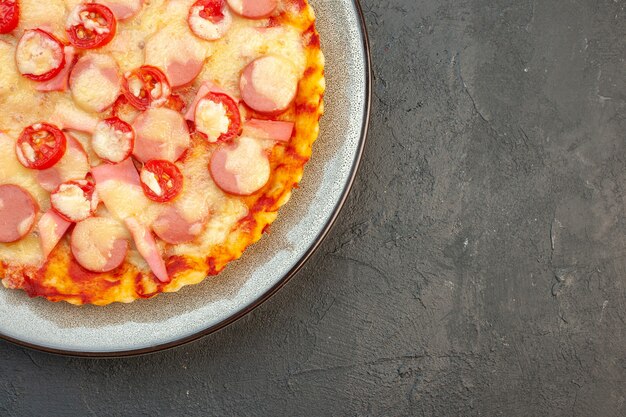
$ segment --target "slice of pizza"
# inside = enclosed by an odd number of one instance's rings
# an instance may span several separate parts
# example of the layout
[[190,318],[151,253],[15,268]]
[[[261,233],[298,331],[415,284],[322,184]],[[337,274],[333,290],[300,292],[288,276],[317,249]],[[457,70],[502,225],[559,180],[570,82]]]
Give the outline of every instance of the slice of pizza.
[[305,0],[105,0],[94,3],[71,0],[5,0],[0,11],[0,242],[0,276],[5,287],[24,290],[31,296],[72,303],[102,305],[152,297],[163,292],[173,292],[219,273],[228,263],[240,257],[248,246],[259,240],[300,181],[318,134],[318,121],[323,112],[324,63],[313,10]]

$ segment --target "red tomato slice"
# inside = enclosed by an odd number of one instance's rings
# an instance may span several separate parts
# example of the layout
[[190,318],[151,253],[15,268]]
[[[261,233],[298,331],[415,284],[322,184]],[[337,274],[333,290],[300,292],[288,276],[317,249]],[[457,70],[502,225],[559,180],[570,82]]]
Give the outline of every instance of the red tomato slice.
[[9,33],[14,30],[17,26],[19,22],[19,5],[16,0],[0,0],[0,34],[4,34]]
[[19,162],[27,168],[39,170],[47,169],[53,166],[62,158],[65,153],[67,144],[67,140],[63,132],[55,126],[45,123],[39,123],[28,127],[23,131],[16,143],[16,154]]
[[157,202],[167,202],[172,200],[179,195],[182,190],[183,184],[183,176],[178,167],[174,164],[168,161],[162,160],[149,160],[143,167],[140,174],[141,184],[145,195],[150,199]]
[[66,29],[70,41],[75,47],[83,49],[92,49],[101,47],[109,43],[114,37],[116,33],[117,21],[114,15],[110,9],[104,5],[92,3],[78,5],[69,15],[66,25]]
[[131,125],[117,117],[113,117],[100,121],[97,125],[92,137],[92,147],[97,156],[109,163],[119,163],[129,158],[133,151],[135,138],[135,132]]
[[[210,142],[229,142],[240,134],[242,129],[241,116],[237,103],[229,96],[222,93],[210,92],[196,104],[195,122],[196,130],[206,136]],[[222,121],[225,116],[228,120],[228,126],[221,125]]]
[[59,74],[66,64],[64,46],[55,36],[41,29],[25,30],[16,47],[15,59],[17,67],[20,73],[24,76],[34,81],[41,82],[49,81]]
[[171,94],[171,88],[166,76],[159,68],[145,65],[126,74],[123,83],[123,93],[129,103],[139,110],[144,111],[151,107],[157,107],[166,103]]
[[51,193],[50,199],[52,208],[60,217],[69,222],[79,222],[93,216],[98,205],[99,201],[95,192],[95,185],[92,181],[84,180],[78,180],[76,181],[69,181],[61,184],[55,191]]

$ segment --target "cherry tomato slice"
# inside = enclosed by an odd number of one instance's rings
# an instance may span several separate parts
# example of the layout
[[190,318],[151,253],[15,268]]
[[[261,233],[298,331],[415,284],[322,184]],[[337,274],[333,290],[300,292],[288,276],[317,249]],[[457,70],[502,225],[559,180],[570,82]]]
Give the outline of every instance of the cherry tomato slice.
[[221,22],[225,16],[223,11],[225,4],[225,0],[198,0],[191,6],[191,10],[197,7],[202,7],[202,10],[200,12],[200,17],[209,21],[214,24]]
[[142,187],[146,196],[150,199],[157,202],[167,202],[172,200],[179,195],[183,187],[183,176],[178,167],[174,164],[168,161],[162,160],[149,160],[143,167],[140,175]]
[[[210,142],[228,142],[240,135],[242,129],[241,116],[239,108],[236,102],[229,96],[222,93],[210,92],[199,101],[196,107],[195,122],[197,131],[207,136]],[[205,123],[202,112],[215,111],[215,107],[207,108],[207,100],[215,104],[222,105],[229,122],[228,128],[224,133],[216,128],[215,117],[210,117],[216,115],[209,115]]]
[[97,156],[109,163],[121,163],[130,157],[134,148],[135,134],[134,130],[130,124],[117,117],[114,117],[99,121],[92,136],[92,147]]
[[17,0],[0,0],[0,34],[6,34],[12,32],[17,26],[19,22],[19,5]]
[[71,44],[80,49],[92,49],[101,47],[109,43],[115,37],[117,26],[117,21],[112,11],[107,7],[103,5],[95,3],[88,3],[77,6],[70,14],[67,22],[66,29]]
[[165,74],[159,68],[145,65],[128,73],[124,76],[123,87],[123,93],[129,103],[139,110],[144,111],[151,107],[157,107],[166,103],[171,94],[171,87]]
[[[95,185],[92,181],[86,180],[76,180],[63,183],[50,195],[51,207],[60,217],[69,222],[79,222],[93,216],[98,205],[99,201],[95,193]],[[77,199],[84,199],[80,204],[76,204]]]
[[[53,35],[41,29],[25,30],[16,47],[15,59],[18,71],[25,77],[38,82],[43,82],[48,81],[57,76],[66,65],[64,46],[62,42]],[[48,53],[41,53],[43,49]]]
[[23,131],[16,143],[16,153],[18,161],[27,168],[39,170],[47,169],[53,166],[62,158],[65,153],[67,144],[67,140],[64,134],[60,129],[53,125],[45,123],[39,123],[28,127]]

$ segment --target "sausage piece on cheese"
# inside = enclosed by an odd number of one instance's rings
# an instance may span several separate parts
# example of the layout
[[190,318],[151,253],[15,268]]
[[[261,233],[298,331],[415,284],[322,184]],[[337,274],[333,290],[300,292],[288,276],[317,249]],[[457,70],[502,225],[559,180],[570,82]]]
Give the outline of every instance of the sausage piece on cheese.
[[251,108],[259,112],[269,114],[277,114],[286,110],[294,100],[297,92],[299,77],[297,70],[291,62],[283,58],[275,56],[265,56],[252,61],[243,71],[240,80],[241,95],[245,103]]
[[227,193],[242,196],[253,195],[269,182],[271,168],[266,152],[257,140],[243,136],[233,143],[218,148],[213,154],[210,161],[210,173],[217,186]]
[[227,0],[228,4],[233,11],[242,16],[251,19],[259,19],[269,17],[276,9],[278,4],[278,0]]
[[53,210],[50,210],[43,214],[38,223],[37,228],[44,257],[46,259],[61,240],[72,223],[64,219]]
[[113,13],[118,20],[125,20],[135,16],[143,7],[143,0],[100,0],[100,2],[109,8]]
[[147,109],[148,110],[137,117],[133,123],[133,127],[135,131],[135,144],[133,154],[137,159],[143,162],[147,162],[150,160],[166,160],[172,162],[176,161],[190,145],[190,136],[188,127],[183,117],[180,113],[170,109],[164,108]]
[[111,218],[99,217],[91,217],[76,224],[70,239],[72,253],[77,262],[84,268],[93,272],[108,272],[120,266],[125,260],[129,247],[128,234],[123,225]]
[[28,234],[33,228],[39,209],[37,204],[29,192],[17,185],[10,184],[0,185],[0,243],[11,243],[19,240]]
[[162,282],[168,282],[170,281],[164,261],[154,237],[150,229],[145,226],[133,217],[130,217],[125,220],[126,225],[131,233],[138,251],[146,261],[154,274]]
[[179,244],[191,242],[199,236],[203,229],[206,222],[206,218],[198,221],[190,221],[175,207],[169,207],[152,223],[152,228],[157,236],[164,241],[171,244]]
[[70,78],[70,87],[74,100],[79,106],[88,111],[95,112],[102,112],[114,104],[121,92],[121,83],[118,66],[114,59],[108,55],[100,54],[87,54],[78,60],[71,73]]
[[277,121],[252,119],[244,123],[242,135],[260,139],[273,140],[279,142],[288,143],[292,136],[294,129],[294,122]]

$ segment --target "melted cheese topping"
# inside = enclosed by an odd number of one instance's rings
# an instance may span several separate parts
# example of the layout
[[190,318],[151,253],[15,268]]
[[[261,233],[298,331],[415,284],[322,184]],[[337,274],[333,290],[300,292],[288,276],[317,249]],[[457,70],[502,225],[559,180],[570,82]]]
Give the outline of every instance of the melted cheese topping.
[[[45,7],[42,7],[42,0],[19,0],[20,10],[20,20],[18,28],[21,30],[39,28],[52,32],[58,38],[63,41],[67,40],[65,29],[66,15],[70,9],[67,6],[73,2],[61,0],[45,0]],[[72,5],[80,3],[80,0],[75,0]]]
[[161,187],[155,174],[147,169],[143,169],[140,176],[142,182],[147,185],[152,192],[157,196],[161,196],[163,193],[162,187]]
[[58,43],[39,32],[33,31],[26,33],[19,42],[16,52],[16,60],[19,71],[23,74],[37,75],[37,76],[45,74],[59,67],[63,58],[63,52]]
[[78,186],[74,184],[62,184],[57,192],[51,195],[51,202],[56,210],[66,216],[66,217],[75,221],[79,221],[90,216],[91,210],[91,202],[86,198],[82,189]]
[[98,123],[94,132],[91,143],[96,154],[112,162],[120,162],[130,153],[131,141],[133,134],[130,132],[123,132],[115,129],[115,127],[107,123]]
[[227,110],[222,103],[217,103],[211,100],[203,99],[198,104],[195,116],[196,129],[200,132],[206,134],[210,142],[215,142],[220,136],[228,131],[230,125],[230,121],[227,115]]

